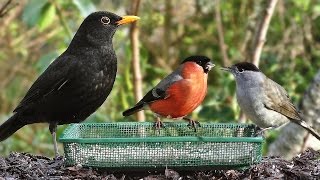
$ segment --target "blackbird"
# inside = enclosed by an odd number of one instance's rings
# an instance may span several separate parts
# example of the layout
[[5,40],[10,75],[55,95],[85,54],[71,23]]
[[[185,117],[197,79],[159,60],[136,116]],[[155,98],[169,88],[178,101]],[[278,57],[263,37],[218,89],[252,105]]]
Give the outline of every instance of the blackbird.
[[110,12],[101,11],[92,13],[83,21],[67,49],[49,65],[49,66],[36,80],[20,103],[14,110],[14,114],[0,126],[0,141],[3,141],[25,125],[36,123],[49,123],[49,129],[53,139],[55,156],[59,156],[57,147],[56,136],[56,131],[57,125],[73,123],[78,123],[84,120],[101,106],[106,99],[113,87],[117,70],[117,58],[113,48],[112,40],[113,36],[119,25],[130,23],[140,19],[136,16],[125,16],[121,17]]
[[148,107],[156,114],[157,118],[155,125],[155,128],[159,130],[163,125],[161,121],[160,122],[160,117],[165,117],[175,119],[183,119],[189,121],[189,126],[194,128],[195,132],[196,130],[195,124],[201,125],[198,122],[186,117],[189,114],[201,104],[205,97],[207,92],[207,88],[208,72],[215,66],[208,57],[204,56],[190,56],[184,60],[178,68],[166,77],[161,81],[153,88],[135,105],[131,108],[123,112],[123,116],[129,116],[137,112],[142,110],[146,107]]

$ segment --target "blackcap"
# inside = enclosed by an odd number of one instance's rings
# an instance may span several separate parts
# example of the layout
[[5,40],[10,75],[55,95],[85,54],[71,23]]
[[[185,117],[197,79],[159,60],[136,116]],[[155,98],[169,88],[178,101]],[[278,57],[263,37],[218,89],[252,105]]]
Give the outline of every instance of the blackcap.
[[301,126],[309,132],[318,139],[320,140],[320,135],[313,129],[302,119],[301,115],[291,101],[285,89],[274,81],[270,79],[257,68],[254,64],[247,62],[242,62],[233,65],[230,67],[222,68],[222,70],[228,71],[234,75],[236,82],[236,90],[237,100],[240,107],[245,114],[258,126],[264,129],[275,128],[285,124],[290,121]]

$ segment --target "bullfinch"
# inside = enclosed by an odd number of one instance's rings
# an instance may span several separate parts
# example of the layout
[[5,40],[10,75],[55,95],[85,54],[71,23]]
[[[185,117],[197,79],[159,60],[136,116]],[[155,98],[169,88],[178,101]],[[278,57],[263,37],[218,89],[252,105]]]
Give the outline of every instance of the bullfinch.
[[207,92],[207,88],[208,72],[215,66],[208,57],[204,56],[190,56],[183,61],[178,68],[166,77],[161,81],[144,96],[136,105],[129,109],[123,112],[123,116],[128,116],[142,110],[146,107],[150,108],[152,112],[156,114],[155,128],[159,130],[163,125],[160,119],[160,117],[170,118],[175,119],[183,119],[189,121],[188,125],[196,130],[196,124],[200,126],[199,122],[186,117],[189,114],[194,110],[201,104],[205,97]]

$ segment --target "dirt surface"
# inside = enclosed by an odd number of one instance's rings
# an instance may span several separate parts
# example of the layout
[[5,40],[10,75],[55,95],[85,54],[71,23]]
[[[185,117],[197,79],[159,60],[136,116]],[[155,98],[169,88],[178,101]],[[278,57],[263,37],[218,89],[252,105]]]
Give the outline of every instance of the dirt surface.
[[160,179],[172,179],[176,180],[181,179],[320,179],[320,151],[315,151],[309,148],[308,150],[297,156],[290,161],[287,161],[278,157],[265,157],[260,164],[255,165],[245,170],[221,170],[185,172],[181,171],[178,172],[171,169],[167,169],[162,172],[142,172],[138,173],[130,172],[111,172],[106,170],[87,168],[83,168],[78,166],[70,167],[64,167],[62,158],[57,160],[53,160],[46,157],[33,155],[25,153],[12,153],[7,157],[0,157],[0,180],[5,179],[11,180],[16,179],[108,179],[112,180],[121,179],[143,179],[147,180]]

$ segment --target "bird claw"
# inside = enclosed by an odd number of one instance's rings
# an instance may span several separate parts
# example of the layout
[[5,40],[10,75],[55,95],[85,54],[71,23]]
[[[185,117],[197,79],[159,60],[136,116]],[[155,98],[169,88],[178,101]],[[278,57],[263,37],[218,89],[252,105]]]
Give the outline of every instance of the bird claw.
[[157,130],[160,135],[160,130],[161,128],[165,128],[164,124],[160,121],[157,120],[154,124],[154,126],[152,126],[156,129],[154,130]]
[[190,119],[189,120],[189,124],[187,125],[190,129],[193,128],[195,133],[196,131],[197,133],[197,129],[196,126],[201,127],[200,123],[197,121]]
[[64,157],[59,155],[58,153],[57,155],[52,159],[56,161],[63,160]]
[[269,128],[264,128],[257,130],[257,133],[256,131],[255,136],[260,136],[265,137],[265,131],[275,128],[273,127],[267,127]]
[[254,135],[255,137],[260,136],[264,136],[264,130],[263,132],[261,128],[260,130],[256,131],[256,133]]

